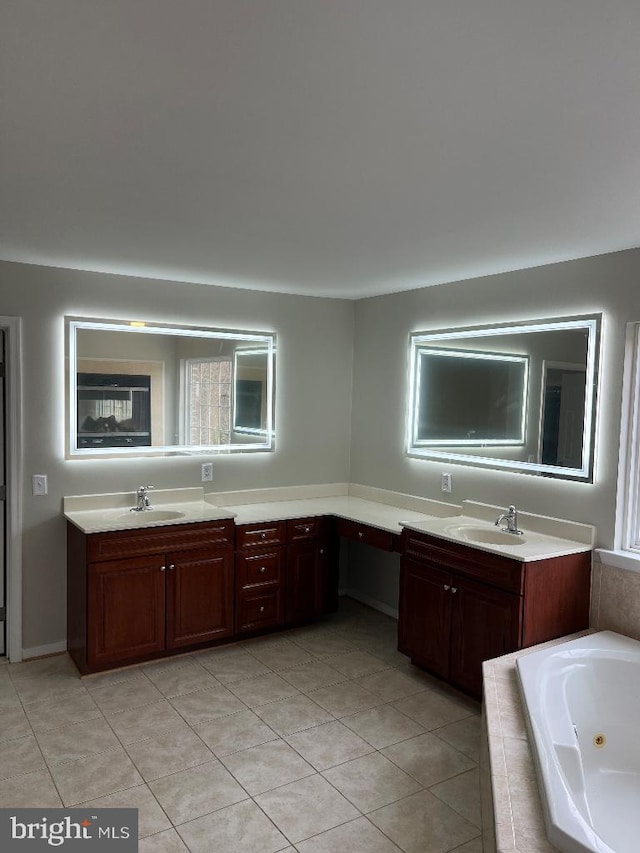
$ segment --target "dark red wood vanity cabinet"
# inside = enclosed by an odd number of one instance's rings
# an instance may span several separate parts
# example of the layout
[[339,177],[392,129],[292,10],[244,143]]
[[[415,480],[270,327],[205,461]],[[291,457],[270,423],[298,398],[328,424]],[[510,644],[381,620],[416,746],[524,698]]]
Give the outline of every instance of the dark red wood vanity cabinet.
[[286,555],[286,521],[239,525],[236,529],[236,631],[241,634],[276,628],[283,625],[285,620],[284,601],[284,567]]
[[88,673],[197,647],[233,636],[234,528],[232,519],[220,521],[103,533],[85,534],[69,522],[67,529],[68,564],[67,583],[68,652],[82,673]]
[[307,622],[337,608],[338,588],[337,541],[332,517],[311,517],[264,523],[238,525],[236,533],[236,570],[237,574],[236,615],[237,632],[242,634]]
[[338,593],[338,573],[337,541],[333,519],[328,516],[287,520],[286,591],[286,620],[289,625],[310,621],[336,609]]
[[398,642],[399,650],[408,655],[412,661],[479,699],[482,692],[482,661],[489,659],[587,628],[589,623],[591,552],[528,562],[522,562],[406,529],[402,533]]

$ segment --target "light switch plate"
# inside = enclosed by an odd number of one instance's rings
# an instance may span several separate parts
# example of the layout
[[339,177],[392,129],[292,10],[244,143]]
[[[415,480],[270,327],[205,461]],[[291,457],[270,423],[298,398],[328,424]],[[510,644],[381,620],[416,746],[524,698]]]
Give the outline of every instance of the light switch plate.
[[48,494],[48,483],[46,474],[34,474],[32,477],[32,494],[35,496],[42,496]]

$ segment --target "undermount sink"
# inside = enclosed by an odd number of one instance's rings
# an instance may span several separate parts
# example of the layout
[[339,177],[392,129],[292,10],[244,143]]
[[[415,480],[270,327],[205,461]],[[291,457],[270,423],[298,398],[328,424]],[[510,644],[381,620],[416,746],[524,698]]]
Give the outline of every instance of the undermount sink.
[[122,514],[121,518],[133,521],[162,521],[175,520],[184,517],[185,513],[180,511],[157,509],[149,509],[140,511],[130,510],[126,513]]
[[526,543],[526,538],[521,535],[509,533],[499,529],[490,527],[463,524],[461,525],[451,525],[445,528],[445,533],[464,540],[483,544],[506,545],[514,546]]

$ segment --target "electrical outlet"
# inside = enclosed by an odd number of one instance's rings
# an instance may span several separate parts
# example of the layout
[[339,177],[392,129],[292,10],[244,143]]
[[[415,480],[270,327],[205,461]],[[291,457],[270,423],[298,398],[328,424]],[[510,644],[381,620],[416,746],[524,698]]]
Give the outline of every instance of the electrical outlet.
[[451,493],[452,487],[452,478],[451,474],[447,473],[441,473],[441,491],[447,493]]
[[202,463],[201,468],[201,482],[208,482],[213,480],[213,462],[208,462],[206,463]]
[[42,496],[48,494],[48,483],[46,474],[36,474],[32,476],[32,494],[35,496]]

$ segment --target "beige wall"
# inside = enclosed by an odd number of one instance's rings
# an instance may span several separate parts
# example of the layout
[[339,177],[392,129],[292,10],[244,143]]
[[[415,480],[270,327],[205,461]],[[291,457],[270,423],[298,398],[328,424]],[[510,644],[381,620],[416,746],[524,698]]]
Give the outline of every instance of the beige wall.
[[[65,523],[62,516],[62,496],[134,490],[140,483],[152,483],[161,488],[200,485],[200,457],[178,457],[130,460],[65,460],[63,390],[64,353],[63,318],[66,314],[124,319],[138,319],[273,331],[277,334],[276,452],[272,453],[206,457],[214,460],[214,480],[207,490],[218,491],[311,483],[344,482],[348,481],[351,378],[354,306],[350,301],[302,297],[82,272],[0,262],[0,315],[23,317],[23,433],[24,437],[23,646],[27,650],[63,642],[66,635],[66,566]],[[31,474],[47,473],[50,493],[44,497],[31,496]]]
[[[357,301],[354,349],[354,386],[352,405],[351,481],[441,500],[440,474],[446,470],[453,475],[452,501],[470,499],[505,506],[512,503],[526,511],[576,520],[597,525],[597,545],[613,548],[625,330],[626,322],[640,319],[640,249],[618,253]],[[558,317],[603,311],[602,360],[595,483],[588,484],[409,458],[404,453],[408,337],[413,331]],[[378,595],[386,604],[397,599],[397,562],[389,556],[389,588],[379,590],[379,566],[373,585],[366,584],[366,568],[353,551],[348,586],[358,583],[364,595]]]
[[[598,545],[613,547],[625,328],[627,321],[640,319],[640,249],[625,252],[359,301],[356,305],[352,415],[351,481],[432,498],[440,498],[440,472],[449,471],[453,478],[452,500],[472,499],[505,506],[511,503],[526,511],[561,517],[598,525]],[[565,316],[603,311],[601,390],[595,483],[588,484],[409,458],[404,453],[408,337],[412,331]]]
[[[452,500],[473,499],[596,524],[599,546],[613,546],[625,322],[640,318],[640,250],[631,251],[353,302],[290,296],[5,263],[0,263],[0,314],[23,317],[24,531],[24,648],[29,649],[62,642],[65,636],[65,527],[60,510],[63,495],[129,490],[146,481],[161,487],[200,485],[200,459],[178,457],[130,461],[64,460],[62,401],[64,354],[62,318],[67,314],[155,320],[275,331],[278,335],[276,453],[215,458],[212,491],[300,484],[350,481],[440,499],[440,472],[447,469],[453,476]],[[410,459],[403,454],[408,335],[411,331],[597,312],[604,311],[602,375],[595,483],[587,484]],[[397,598],[397,558],[389,557],[388,571],[378,559],[368,587],[367,548],[349,550],[350,576],[343,584],[392,608]],[[49,474],[49,496],[31,497],[31,474]]]

